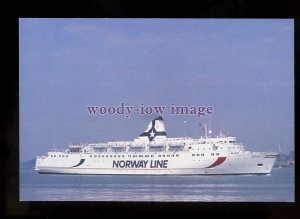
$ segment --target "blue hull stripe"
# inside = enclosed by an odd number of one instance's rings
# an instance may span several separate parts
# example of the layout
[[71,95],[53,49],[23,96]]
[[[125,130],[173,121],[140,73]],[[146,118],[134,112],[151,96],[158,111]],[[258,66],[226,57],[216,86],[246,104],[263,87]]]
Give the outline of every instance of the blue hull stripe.
[[79,163],[76,165],[71,167],[77,167],[83,164],[85,160],[86,159],[81,159]]

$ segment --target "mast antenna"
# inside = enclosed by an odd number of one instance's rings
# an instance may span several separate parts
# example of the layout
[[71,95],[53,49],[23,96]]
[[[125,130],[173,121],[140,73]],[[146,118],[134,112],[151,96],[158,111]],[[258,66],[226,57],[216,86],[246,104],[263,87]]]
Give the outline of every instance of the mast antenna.
[[208,132],[210,138],[212,133],[211,126],[210,115],[209,117],[208,115],[209,121]]

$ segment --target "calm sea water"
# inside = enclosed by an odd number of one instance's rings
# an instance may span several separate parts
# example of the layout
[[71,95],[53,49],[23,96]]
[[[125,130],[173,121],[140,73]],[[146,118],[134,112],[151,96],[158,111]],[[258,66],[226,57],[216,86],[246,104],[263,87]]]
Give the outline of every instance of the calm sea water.
[[282,168],[280,169],[273,169],[271,175],[261,176],[252,175],[232,176],[224,176],[220,175],[210,176],[124,176],[102,175],[63,175],[39,174],[31,169],[20,169],[20,200],[23,201],[155,201],[182,202],[186,201],[191,202],[197,201],[208,202],[293,202],[295,189],[294,168]]

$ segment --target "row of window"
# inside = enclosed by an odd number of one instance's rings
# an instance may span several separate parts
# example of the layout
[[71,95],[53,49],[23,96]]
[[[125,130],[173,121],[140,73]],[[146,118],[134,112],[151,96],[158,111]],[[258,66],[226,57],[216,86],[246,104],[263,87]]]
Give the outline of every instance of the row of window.
[[[205,150],[205,148],[197,148],[197,150]],[[211,150],[211,148],[208,148],[208,150]],[[223,147],[219,147],[222,149],[223,149]],[[189,149],[191,149],[190,147]]]
[[[218,141],[218,143],[227,143],[227,141]],[[235,141],[228,141],[228,143],[235,143]]]
[[[68,155],[58,155],[58,157],[68,157]],[[50,157],[56,157],[56,155],[50,155]]]
[[173,156],[179,157],[179,154],[174,155],[174,154],[170,155],[158,155],[158,157],[175,157]]
[[[231,143],[235,143],[235,141],[230,141],[232,140],[228,141],[217,141],[217,143],[228,143],[226,142]],[[201,141],[203,142],[199,142],[199,144],[210,144],[211,142],[210,141],[206,142],[207,141]]]
[[[203,154],[192,154],[192,156],[205,156],[205,154],[201,153]],[[218,156],[220,154],[218,153],[214,154],[216,153],[211,153],[211,156],[215,156],[214,155]]]
[[[126,156],[124,155],[89,155],[89,157],[99,158],[102,157],[102,158],[107,157],[122,158],[120,157],[124,158]],[[127,155],[128,158],[135,157],[154,157],[154,155]],[[164,155],[158,155],[158,157],[179,157],[179,154],[173,155],[175,154],[168,155],[170,154],[166,155],[162,154]],[[58,155],[57,157],[68,157],[68,155]],[[50,155],[50,157],[55,157],[57,156],[55,155]]]
[[[101,155],[103,156],[99,155],[94,155],[94,158],[99,157],[97,158],[102,157],[102,158],[107,157],[113,157],[117,158],[116,157],[120,158],[123,157],[124,159],[125,155]],[[154,157],[154,155],[128,155],[126,156],[130,158],[133,157]],[[179,157],[179,154],[173,155],[175,154],[168,155],[164,155],[164,154],[162,155],[158,155],[158,157]],[[91,157],[93,157],[93,155],[88,156]]]

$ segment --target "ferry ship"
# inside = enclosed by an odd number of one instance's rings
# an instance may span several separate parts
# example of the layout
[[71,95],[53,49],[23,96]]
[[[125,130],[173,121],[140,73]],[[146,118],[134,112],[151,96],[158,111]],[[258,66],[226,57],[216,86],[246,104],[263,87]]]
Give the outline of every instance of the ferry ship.
[[35,169],[38,173],[59,174],[104,174],[113,175],[117,174],[132,175],[199,175],[232,174],[270,174],[274,164],[280,154],[273,152],[252,152],[245,150],[243,145],[236,142],[236,137],[221,134],[213,137],[209,134],[212,132],[205,127],[205,136],[198,138],[182,137],[172,138],[168,138],[166,132],[163,117],[158,117],[151,121],[145,131],[132,141],[110,141],[106,143],[70,144],[66,150],[49,150],[46,156],[37,156]]

